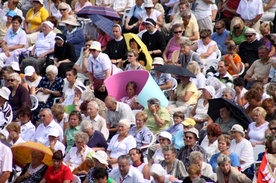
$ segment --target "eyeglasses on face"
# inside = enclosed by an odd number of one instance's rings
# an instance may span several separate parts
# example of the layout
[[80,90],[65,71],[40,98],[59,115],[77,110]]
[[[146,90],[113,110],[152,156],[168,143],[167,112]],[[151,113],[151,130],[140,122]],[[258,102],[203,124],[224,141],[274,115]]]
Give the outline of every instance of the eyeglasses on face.
[[8,82],[14,82],[16,80],[14,79],[7,79]]
[[58,9],[61,11],[66,11],[68,9]]
[[246,38],[250,38],[254,35],[250,34],[252,35],[245,35]]
[[182,31],[175,31],[174,34],[178,34],[182,33]]
[[276,127],[274,127],[272,128],[271,126],[270,131],[276,130]]
[[135,57],[132,55],[128,55],[128,57]]

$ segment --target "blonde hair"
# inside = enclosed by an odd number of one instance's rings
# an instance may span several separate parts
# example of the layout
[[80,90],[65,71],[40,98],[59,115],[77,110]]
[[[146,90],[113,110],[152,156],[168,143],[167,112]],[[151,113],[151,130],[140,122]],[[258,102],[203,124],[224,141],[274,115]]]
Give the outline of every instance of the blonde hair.
[[260,26],[260,31],[265,31],[266,30],[270,32],[270,24],[266,22],[263,22]]
[[263,107],[257,107],[253,109],[252,114],[254,115],[263,116],[261,117],[265,118],[267,113],[264,109]]
[[199,65],[196,61],[190,61],[187,66],[187,69],[193,73],[195,75],[199,74],[201,71],[201,69]]
[[235,17],[231,20],[230,29],[232,31],[234,26],[238,24],[242,27],[240,28],[244,28],[245,24],[244,26],[244,21],[239,17]]

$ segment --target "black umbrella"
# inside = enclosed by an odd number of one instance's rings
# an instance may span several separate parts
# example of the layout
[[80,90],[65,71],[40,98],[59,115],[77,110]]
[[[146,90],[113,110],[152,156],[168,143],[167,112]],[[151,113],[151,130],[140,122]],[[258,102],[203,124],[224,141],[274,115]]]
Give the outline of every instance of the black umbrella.
[[211,99],[207,101],[209,101],[209,106],[207,114],[211,117],[214,122],[218,117],[220,117],[219,111],[221,107],[227,106],[230,110],[233,118],[234,118],[242,125],[244,129],[246,129],[248,128],[248,124],[252,122],[252,120],[251,119],[243,108],[232,101],[229,100],[224,98],[219,98],[215,99]]
[[193,73],[186,69],[182,67],[174,65],[161,65],[163,66],[159,66],[155,68],[154,69],[154,70],[159,71],[164,73],[168,73],[177,75],[187,77],[194,77],[195,79],[195,75]]

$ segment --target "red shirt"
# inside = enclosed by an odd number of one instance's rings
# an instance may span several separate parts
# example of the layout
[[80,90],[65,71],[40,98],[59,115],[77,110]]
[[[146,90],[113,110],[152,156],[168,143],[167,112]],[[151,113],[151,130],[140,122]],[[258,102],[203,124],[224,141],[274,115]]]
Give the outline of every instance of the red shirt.
[[61,170],[55,171],[55,170],[53,166],[49,167],[46,172],[44,176],[44,180],[45,178],[47,182],[54,183],[63,183],[64,180],[71,180],[72,182],[73,178],[73,175],[71,171],[68,166],[67,166],[63,164],[62,165],[60,169]]
[[[231,9],[237,10],[240,0],[228,0],[227,4],[226,2],[228,8]],[[227,18],[234,18],[232,17],[237,16],[233,14],[226,10],[225,10],[221,13]]]

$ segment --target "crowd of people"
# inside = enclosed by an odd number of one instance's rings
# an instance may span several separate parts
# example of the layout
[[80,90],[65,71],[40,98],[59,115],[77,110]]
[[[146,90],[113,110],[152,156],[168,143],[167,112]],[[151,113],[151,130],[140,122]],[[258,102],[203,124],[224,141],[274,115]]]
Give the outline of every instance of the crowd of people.
[[[273,0],[232,1],[196,0],[98,0],[91,2],[84,0],[65,1],[61,0],[46,1],[40,0],[8,0],[2,7],[0,14],[0,74],[1,78],[0,99],[0,182],[47,183],[59,182],[68,183],[74,180],[87,183],[148,183],[167,183],[171,182],[198,183],[210,182],[227,183],[273,182],[275,169],[276,151],[276,73],[276,37],[272,34],[274,30],[270,22],[274,20],[276,4]],[[129,81],[120,91],[127,94],[119,99],[115,96],[110,95],[105,81],[119,73],[134,70],[145,70],[156,83],[156,87],[151,91],[160,91],[169,102],[166,107],[162,98],[148,97],[146,105],[141,103],[138,95],[141,88],[138,75],[136,81]],[[125,22],[112,19],[112,30],[107,30],[95,23],[88,24],[77,14],[85,7],[100,6],[113,9]],[[43,149],[29,148],[30,161],[20,164],[18,160],[19,151],[15,151],[16,147],[29,142],[41,144],[50,152],[50,163],[45,160],[48,155]],[[183,74],[164,72],[159,69],[164,66],[182,68]],[[214,106],[217,99],[221,99],[224,103],[218,107]],[[256,148],[263,148],[259,154],[254,154]],[[243,116],[237,116],[235,110],[239,110]],[[130,40],[124,33],[132,33]],[[261,165],[256,162],[256,155]]]

